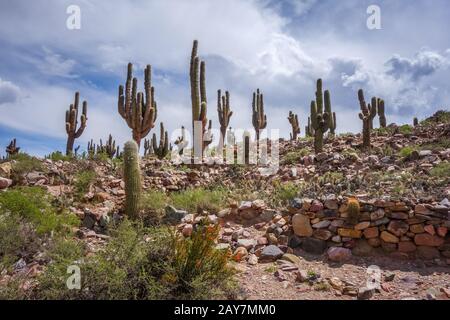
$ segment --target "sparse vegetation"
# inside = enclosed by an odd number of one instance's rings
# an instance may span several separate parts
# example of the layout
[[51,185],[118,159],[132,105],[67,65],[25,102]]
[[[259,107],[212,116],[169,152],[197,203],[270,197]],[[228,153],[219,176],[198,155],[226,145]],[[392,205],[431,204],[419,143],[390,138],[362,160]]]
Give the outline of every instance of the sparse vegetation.
[[79,199],[83,197],[89,190],[90,187],[93,183],[96,177],[96,174],[94,170],[90,169],[85,169],[87,170],[82,170],[76,173],[75,177],[74,178],[74,188],[75,196]]
[[170,203],[177,208],[186,210],[189,212],[194,213],[201,212],[205,210],[216,213],[227,204],[227,191],[222,188],[216,188],[212,190],[207,189],[203,188],[196,188],[194,189],[189,189],[179,192],[175,192],[170,195]]

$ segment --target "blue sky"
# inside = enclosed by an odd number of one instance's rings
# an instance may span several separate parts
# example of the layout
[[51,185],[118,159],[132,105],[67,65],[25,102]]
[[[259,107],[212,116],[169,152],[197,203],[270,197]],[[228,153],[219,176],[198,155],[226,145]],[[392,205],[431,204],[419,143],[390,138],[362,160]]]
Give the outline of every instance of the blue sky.
[[[206,62],[208,105],[208,115],[217,129],[216,89],[229,90],[231,94],[231,106],[234,112],[230,125],[234,128],[251,128],[251,93],[259,87],[264,94],[269,129],[281,129],[281,136],[289,137],[289,127],[286,117],[290,109],[299,114],[303,136],[310,103],[314,96],[316,78],[323,78],[325,88],[330,89],[333,108],[337,115],[337,132],[358,132],[361,127],[358,112],[357,89],[364,88],[368,100],[373,94],[386,100],[387,122],[411,123],[414,116],[424,117],[450,105],[450,46],[448,32],[450,25],[450,7],[447,0],[388,1],[334,0],[300,0],[272,1],[268,0],[188,1],[140,1],[74,0],[67,1],[35,0],[0,1],[0,155],[4,155],[4,146],[15,136],[23,150],[40,156],[55,150],[65,150],[64,113],[72,102],[75,91],[80,91],[82,99],[88,101],[88,127],[76,144],[85,147],[88,140],[106,138],[110,132],[121,145],[131,137],[130,131],[117,112],[117,87],[125,82],[127,62],[133,62],[141,91],[144,65],[151,64],[153,68],[153,83],[159,108],[158,122],[163,121],[170,133],[183,125],[190,128],[190,95],[188,77],[189,57],[193,39],[199,39],[199,54]],[[66,29],[66,8],[74,3],[81,8],[81,30]],[[381,8],[381,30],[368,30],[366,8],[374,3]]]

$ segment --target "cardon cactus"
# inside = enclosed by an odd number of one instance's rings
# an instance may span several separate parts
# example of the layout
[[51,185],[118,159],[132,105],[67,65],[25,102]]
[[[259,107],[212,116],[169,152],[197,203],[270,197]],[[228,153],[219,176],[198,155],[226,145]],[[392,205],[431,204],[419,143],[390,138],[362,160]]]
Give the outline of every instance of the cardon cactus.
[[355,198],[350,198],[348,201],[347,205],[348,221],[351,223],[355,224],[358,222],[360,214],[360,208],[359,201]]
[[308,137],[313,137],[314,135],[314,130],[311,125],[311,121],[309,116],[308,118],[308,121],[306,126],[305,127],[305,136]]
[[289,115],[287,119],[291,125],[292,129],[292,133],[290,135],[290,139],[295,141],[297,138],[298,134],[300,134],[300,127],[298,117],[298,115],[293,113],[292,111],[289,111]]
[[123,160],[125,191],[125,206],[124,210],[126,215],[131,218],[135,218],[139,217],[140,210],[141,206],[141,174],[139,164],[138,144],[134,141],[127,141],[124,146],[123,156]]
[[97,152],[98,154],[102,153],[107,155],[108,157],[112,159],[114,156],[118,154],[118,146],[116,149],[116,144],[115,139],[114,141],[111,134],[110,134],[107,141],[105,145],[104,146],[101,138],[100,140],[100,144],[101,145],[97,146]]
[[329,94],[328,90],[325,91],[326,111],[324,113],[323,106],[322,83],[322,79],[317,79],[316,101],[311,101],[311,117],[311,126],[314,130],[314,148],[316,154],[322,152],[323,148],[323,136],[325,132],[329,130],[330,126],[330,119],[331,115],[330,113],[331,107],[329,104]]
[[218,116],[220,125],[221,136],[222,146],[226,145],[225,144],[225,137],[227,129],[229,125],[230,119],[233,113],[231,110],[230,105],[230,96],[228,91],[225,92],[225,95],[221,95],[221,90],[218,90],[217,105]]
[[9,144],[6,148],[6,152],[8,156],[9,157],[10,157],[19,153],[20,147],[17,147],[16,144],[16,138],[12,139]]
[[419,124],[418,118],[416,117],[414,117],[413,121],[413,125],[416,126],[420,125]]
[[359,113],[359,117],[363,122],[363,149],[370,149],[371,145],[371,137],[372,122],[377,112],[376,106],[369,104],[367,106],[364,98],[364,94],[361,88],[358,92],[358,97],[362,113]]
[[[195,136],[194,123],[196,121],[201,121],[202,127],[202,136],[203,138],[207,130],[206,127],[208,122],[207,117],[207,101],[206,94],[205,71],[205,62],[200,60],[197,54],[198,48],[198,41],[194,39],[193,46],[191,55],[190,66],[190,79],[191,93],[192,115],[193,141],[201,138]],[[213,141],[203,141],[202,146],[202,156],[205,148]]]
[[82,113],[80,117],[80,125],[77,129],[78,123],[78,119],[79,97],[79,92],[75,92],[75,99],[74,104],[70,104],[69,110],[66,111],[65,120],[66,133],[68,134],[66,149],[66,155],[71,155],[73,152],[74,141],[81,136],[86,126],[87,120],[87,102],[83,100],[82,107]]
[[264,106],[263,95],[258,88],[255,94],[255,92],[253,93],[252,104],[252,123],[256,133],[256,137],[257,147],[258,149],[259,144],[260,134],[262,130],[266,128],[267,124],[267,117],[265,113],[264,112]]
[[170,150],[171,150],[171,145],[169,149],[169,143],[168,132],[164,130],[164,126],[162,122],[160,124],[160,137],[159,144],[158,146],[156,134],[154,132],[152,139],[152,147],[155,154],[159,159],[162,159],[167,156]]
[[154,154],[153,147],[152,149],[152,144],[149,139],[144,139],[144,156],[148,156],[149,155]]
[[379,118],[379,123],[381,128],[385,128],[387,125],[387,123],[385,115],[385,105],[384,100],[378,98],[377,101],[377,106]]
[[329,134],[333,136],[335,135],[336,123],[336,116],[335,112],[332,112],[331,109],[331,103],[330,92],[327,90],[325,90],[324,94],[325,112],[329,114]]
[[133,78],[132,73],[133,64],[128,63],[127,78],[125,88],[125,94],[123,85],[119,85],[118,104],[118,111],[122,118],[126,120],[127,124],[132,131],[133,140],[140,146],[141,139],[147,136],[150,131],[154,126],[155,121],[157,117],[157,104],[154,97],[154,88],[151,84],[151,66],[147,64],[144,75],[145,79],[144,81],[145,97],[143,92],[137,92],[137,78]]

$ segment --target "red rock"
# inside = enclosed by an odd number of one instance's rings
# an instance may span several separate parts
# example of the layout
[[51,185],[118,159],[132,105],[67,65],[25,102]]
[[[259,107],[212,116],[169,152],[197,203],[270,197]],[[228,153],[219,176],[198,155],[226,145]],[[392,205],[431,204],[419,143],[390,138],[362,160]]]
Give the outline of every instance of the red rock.
[[398,251],[405,253],[408,253],[416,251],[416,245],[411,241],[402,241],[398,243]]
[[379,236],[379,232],[378,227],[371,227],[364,230],[363,233],[366,239],[370,239],[375,238]]
[[361,238],[361,236],[362,232],[360,230],[348,229],[344,228],[340,228],[338,229],[338,233],[341,237],[356,238]]
[[183,229],[182,232],[183,236],[188,237],[192,234],[193,230],[193,225],[191,224],[186,224]]
[[347,261],[347,260],[351,259],[352,255],[351,250],[346,248],[338,247],[332,247],[328,249],[327,254],[328,258],[332,261],[339,262]]
[[366,229],[370,226],[370,222],[368,221],[364,221],[359,223],[358,224],[354,226],[355,230],[362,230]]
[[427,233],[423,233],[421,234],[417,234],[414,239],[415,244],[419,246],[424,246],[437,247],[443,244],[444,243],[444,239],[438,236],[434,235],[434,236]]
[[437,234],[442,237],[445,237],[448,231],[449,230],[445,227],[440,226],[440,227],[437,228]]
[[425,232],[424,228],[422,224],[413,224],[415,225],[411,225],[410,228],[411,232],[412,232],[416,234],[422,233]]
[[380,236],[380,238],[384,241],[388,243],[397,243],[399,242],[399,238],[398,237],[394,235],[389,232],[385,231],[383,231]]
[[312,212],[317,212],[323,210],[324,206],[323,205],[320,201],[314,200],[309,210]]
[[426,215],[431,213],[431,212],[426,206],[422,204],[419,204],[415,206],[414,211],[417,214],[422,214]]
[[398,237],[402,236],[403,235],[408,231],[409,227],[409,226],[406,222],[394,220],[389,223],[387,230]]
[[436,234],[435,229],[433,225],[426,225],[425,227],[424,225],[424,230],[431,235],[435,235]]

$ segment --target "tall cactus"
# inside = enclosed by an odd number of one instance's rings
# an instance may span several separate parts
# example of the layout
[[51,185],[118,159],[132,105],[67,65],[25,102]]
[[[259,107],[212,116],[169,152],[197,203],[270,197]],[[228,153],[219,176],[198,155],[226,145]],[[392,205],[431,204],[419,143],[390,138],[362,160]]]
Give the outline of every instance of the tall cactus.
[[298,134],[300,134],[300,127],[298,117],[298,115],[293,113],[292,111],[289,111],[289,115],[287,119],[291,125],[292,129],[292,133],[290,135],[291,140],[295,141],[297,138]]
[[324,94],[325,112],[329,114],[329,134],[333,136],[335,135],[336,123],[336,116],[335,112],[332,112],[331,109],[331,103],[330,92],[327,90],[325,90]]
[[316,95],[316,101],[311,101],[311,108],[310,106],[311,114],[310,116],[311,120],[311,126],[314,130],[314,148],[316,154],[322,152],[323,148],[323,136],[325,132],[329,130],[331,113],[329,113],[331,109],[329,102],[329,93],[327,89],[325,92],[325,96],[326,106],[326,110],[324,113],[323,105],[322,80],[318,78],[317,82]]
[[151,66],[147,64],[144,75],[145,78],[144,83],[145,97],[143,92],[137,92],[137,78],[133,78],[132,73],[133,64],[128,63],[127,78],[125,86],[125,94],[123,85],[119,85],[118,102],[118,111],[122,118],[126,120],[127,124],[132,130],[132,134],[133,140],[135,140],[139,147],[142,138],[146,137],[150,131],[154,126],[155,121],[157,117],[157,104],[154,97],[154,88],[151,84]]
[[[205,134],[206,130],[206,126],[208,122],[207,117],[207,100],[206,95],[205,72],[205,62],[200,60],[197,54],[198,48],[198,41],[194,39],[193,46],[191,55],[190,66],[190,78],[191,94],[192,114],[193,142],[200,137],[195,137],[194,122],[197,121],[201,121],[202,125],[202,138]],[[202,155],[206,147],[212,141],[203,141],[202,151]]]
[[226,90],[225,95],[221,95],[221,90],[219,89],[217,93],[218,94],[217,101],[217,107],[218,115],[220,126],[222,146],[226,145],[225,144],[225,137],[227,129],[229,125],[230,119],[233,113],[230,108],[230,98],[228,90],[227,92]]
[[385,115],[385,107],[384,100],[378,98],[377,101],[377,106],[379,118],[379,123],[381,128],[385,128],[387,125],[387,123]]
[[314,135],[314,129],[312,127],[310,117],[308,117],[308,121],[306,126],[305,127],[305,136],[308,137],[313,137]]
[[96,146],[93,141],[93,140],[92,138],[89,142],[88,140],[87,151],[89,156],[92,157],[95,155],[96,151]]
[[149,139],[144,139],[144,156],[148,156],[149,155],[154,154],[153,147],[152,149],[152,144]]
[[367,106],[364,98],[364,94],[361,88],[358,92],[358,97],[361,109],[361,113],[359,113],[359,117],[363,122],[363,149],[370,149],[371,145],[370,138],[372,126],[372,122],[377,112],[376,106],[369,104]]
[[417,117],[414,117],[413,120],[413,126],[415,127],[419,125],[419,122]]
[[263,95],[258,88],[256,92],[253,93],[252,104],[252,123],[256,133],[256,136],[257,148],[259,148],[259,144],[260,134],[261,130],[265,129],[267,125],[267,117],[265,113],[264,112],[264,106]]
[[124,146],[123,158],[124,164],[123,166],[124,170],[125,194],[125,213],[128,217],[132,218],[136,218],[139,216],[141,205],[141,174],[139,164],[138,144],[134,141],[127,141]]
[[12,139],[9,144],[6,148],[6,152],[8,156],[9,157],[10,157],[19,153],[20,147],[17,147],[16,144],[16,138]]
[[100,141],[100,145],[97,146],[97,153],[103,153],[107,155],[108,157],[112,159],[117,153],[118,155],[118,146],[116,149],[116,143],[113,139],[111,134],[110,133],[107,141],[105,145],[104,146],[101,138]]
[[73,147],[75,139],[81,136],[86,126],[87,118],[87,102],[83,100],[82,107],[82,114],[80,117],[80,125],[77,129],[78,123],[78,118],[79,96],[79,92],[75,92],[75,99],[74,104],[70,104],[69,110],[66,111],[65,120],[66,132],[68,136],[67,141],[66,151],[66,155],[71,155],[73,152]]
[[160,160],[167,156],[171,147],[171,145],[169,149],[169,143],[168,132],[164,130],[164,126],[162,122],[160,124],[160,137],[159,144],[158,146],[156,134],[154,132],[152,139],[152,147],[154,152]]

